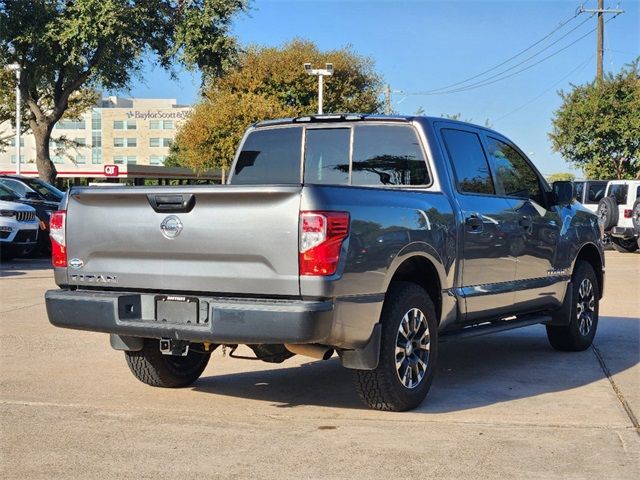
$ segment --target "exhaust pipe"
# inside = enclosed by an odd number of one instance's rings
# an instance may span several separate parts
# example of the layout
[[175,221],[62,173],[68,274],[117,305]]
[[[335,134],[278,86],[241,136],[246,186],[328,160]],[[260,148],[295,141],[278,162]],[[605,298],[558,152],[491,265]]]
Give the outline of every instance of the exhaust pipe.
[[314,358],[322,360],[328,360],[333,355],[334,351],[332,348],[324,346],[313,344],[285,344],[285,348],[292,353],[300,355]]

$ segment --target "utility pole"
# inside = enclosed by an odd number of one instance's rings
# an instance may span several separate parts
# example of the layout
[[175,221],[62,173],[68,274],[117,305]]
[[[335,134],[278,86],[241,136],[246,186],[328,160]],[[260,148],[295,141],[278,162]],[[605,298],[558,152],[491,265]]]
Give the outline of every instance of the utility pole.
[[18,63],[14,63],[5,66],[6,70],[15,72],[16,80],[15,94],[16,96],[16,126],[15,137],[16,159],[16,174],[20,176],[21,170],[21,96],[20,85],[22,68]]
[[604,0],[598,0],[598,9],[586,9],[580,6],[580,12],[597,13],[597,70],[596,74],[597,82],[601,83],[603,79],[604,40],[604,13],[620,14],[625,12],[621,9],[604,9]]
[[392,103],[391,94],[392,94],[390,84],[386,84],[385,112],[388,116],[392,113],[392,106],[391,108]]

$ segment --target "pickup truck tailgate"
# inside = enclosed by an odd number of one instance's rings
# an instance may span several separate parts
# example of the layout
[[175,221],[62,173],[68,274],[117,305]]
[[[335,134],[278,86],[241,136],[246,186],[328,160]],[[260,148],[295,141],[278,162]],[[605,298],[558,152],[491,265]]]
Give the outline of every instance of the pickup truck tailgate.
[[[66,241],[69,264],[67,275],[69,284],[152,290],[207,292],[260,295],[299,295],[298,260],[298,227],[301,186],[246,187],[225,185],[221,186],[79,188],[71,192],[67,206]],[[191,209],[171,211],[172,205],[152,206],[156,199],[160,202],[167,200],[174,200],[180,197],[196,199]],[[180,222],[171,219],[163,234],[162,223],[173,214]]]

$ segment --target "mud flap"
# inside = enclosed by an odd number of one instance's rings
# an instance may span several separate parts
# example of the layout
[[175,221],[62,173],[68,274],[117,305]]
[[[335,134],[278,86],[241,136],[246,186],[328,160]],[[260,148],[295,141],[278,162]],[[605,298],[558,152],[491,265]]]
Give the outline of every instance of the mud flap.
[[545,324],[553,326],[568,326],[571,320],[571,315],[573,292],[573,283],[568,281],[567,287],[562,305],[558,310],[552,312],[552,320]]
[[142,351],[144,343],[144,339],[139,337],[125,336],[118,335],[114,334],[110,334],[110,343],[112,348],[116,350],[125,351]]
[[375,326],[367,344],[362,349],[352,350],[344,350],[338,351],[341,361],[343,367],[351,369],[366,370],[373,370],[378,366],[380,349],[381,335],[381,330],[382,326],[379,322]]

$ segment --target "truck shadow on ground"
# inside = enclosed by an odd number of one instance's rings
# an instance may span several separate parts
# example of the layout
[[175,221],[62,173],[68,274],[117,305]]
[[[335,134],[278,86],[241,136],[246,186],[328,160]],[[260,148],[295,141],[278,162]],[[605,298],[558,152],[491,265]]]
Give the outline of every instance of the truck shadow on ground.
[[51,259],[48,257],[40,257],[38,258],[30,258],[6,260],[0,260],[0,278],[25,275],[28,271],[52,269]]
[[[442,413],[471,409],[553,392],[569,390],[607,378],[592,349],[582,352],[557,352],[549,346],[543,325],[537,326],[456,342],[440,344],[438,371],[427,400],[413,412]],[[335,358],[326,362],[315,361],[287,368],[285,363],[273,369],[219,376],[203,377],[194,386],[195,390],[228,396],[272,402],[276,407],[316,406],[359,409],[365,408],[355,392],[350,371],[341,367],[339,361]],[[612,375],[636,366],[640,358],[640,318],[602,317],[595,343]]]

